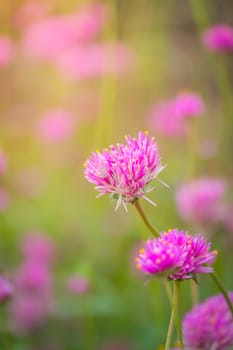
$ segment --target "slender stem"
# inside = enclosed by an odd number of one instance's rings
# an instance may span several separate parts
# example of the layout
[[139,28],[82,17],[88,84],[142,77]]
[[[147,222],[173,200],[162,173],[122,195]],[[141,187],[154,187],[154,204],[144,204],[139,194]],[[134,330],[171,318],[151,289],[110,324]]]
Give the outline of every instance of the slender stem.
[[166,290],[168,298],[170,302],[172,309],[173,314],[174,312],[174,318],[177,330],[178,337],[179,341],[179,344],[180,348],[183,348],[183,339],[181,323],[180,321],[178,309],[179,295],[179,283],[181,282],[175,281],[174,282],[173,297],[172,295],[168,280],[166,279],[164,279],[164,283]]
[[137,199],[136,201],[135,199],[134,205],[142,219],[145,224],[150,231],[155,237],[159,237],[159,233],[158,230],[157,230],[151,225],[146,216],[139,202],[139,199]]
[[192,306],[194,306],[198,304],[199,300],[199,287],[195,281],[191,280],[190,282],[191,296],[192,302]]
[[174,328],[174,312],[172,309],[170,320],[168,329],[166,342],[164,350],[169,350],[171,345],[172,336]]
[[232,314],[233,317],[233,306],[231,301],[228,295],[228,294],[223,286],[221,282],[215,273],[211,273],[210,275],[213,280],[222,294]]
[[179,281],[175,281],[174,284],[174,289],[173,300],[175,312],[176,322],[178,336],[180,348],[183,348],[183,338],[181,322],[180,320],[178,308],[179,301],[179,297],[180,283]]

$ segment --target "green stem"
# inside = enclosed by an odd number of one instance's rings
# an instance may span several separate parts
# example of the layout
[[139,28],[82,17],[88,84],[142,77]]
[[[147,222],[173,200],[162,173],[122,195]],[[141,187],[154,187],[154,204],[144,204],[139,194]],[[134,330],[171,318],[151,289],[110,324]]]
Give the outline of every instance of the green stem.
[[191,296],[192,302],[192,306],[194,306],[198,304],[199,300],[199,287],[195,281],[191,280],[190,282]]
[[179,345],[182,350],[183,346],[183,340],[182,329],[179,314],[178,310],[179,296],[179,287],[180,282],[178,281],[174,281],[173,297],[172,295],[168,280],[166,279],[165,278],[164,283],[168,298],[170,302],[172,309],[173,314],[174,312],[174,318],[176,326],[179,341]]
[[172,336],[174,328],[174,312],[172,309],[169,325],[167,335],[167,337],[164,350],[169,350],[171,345]]
[[179,281],[174,281],[174,289],[173,300],[175,311],[176,323],[178,336],[180,348],[183,348],[183,339],[182,328],[179,313],[178,307],[179,303],[179,299],[180,283]]
[[138,212],[142,219],[145,224],[150,231],[155,237],[159,237],[159,233],[158,230],[157,230],[151,225],[144,212],[139,202],[139,199],[138,199],[133,202],[135,203],[133,203]]
[[210,275],[213,280],[222,294],[232,314],[233,317],[233,306],[231,301],[228,295],[228,294],[223,286],[221,282],[215,273],[211,273]]

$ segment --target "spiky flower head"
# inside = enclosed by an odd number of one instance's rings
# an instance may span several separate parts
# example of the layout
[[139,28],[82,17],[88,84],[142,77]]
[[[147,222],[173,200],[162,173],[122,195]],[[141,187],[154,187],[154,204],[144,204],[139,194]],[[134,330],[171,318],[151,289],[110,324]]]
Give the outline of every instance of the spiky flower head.
[[[183,320],[183,332],[185,345],[193,349],[210,350],[210,349],[217,350],[226,350],[233,345],[233,319],[225,300],[222,295],[217,295],[206,300],[202,303],[196,306],[189,312],[185,316]],[[233,304],[233,292],[229,292],[228,294],[231,301]]]
[[99,196],[106,194],[110,194],[117,199],[116,210],[122,202],[127,211],[126,203],[132,203],[138,198],[142,197],[153,203],[144,195],[154,189],[147,186],[164,168],[160,162],[160,156],[158,152],[158,147],[153,137],[149,136],[148,132],[138,132],[138,138],[134,138],[129,135],[125,137],[126,141],[126,144],[117,144],[116,146],[112,145],[101,152],[93,152],[90,158],[85,163],[85,176],[88,181],[96,185],[95,189],[100,192]]
[[162,232],[158,238],[151,239],[147,241],[142,249],[140,249],[138,256],[136,259],[138,269],[142,270],[145,274],[162,276],[161,275],[167,276],[169,279],[176,280],[182,280],[196,278],[196,274],[203,273],[209,273],[213,270],[211,266],[215,259],[217,251],[209,252],[210,247],[210,243],[207,242],[205,238],[198,234],[192,236],[187,232],[173,229],[166,232]]

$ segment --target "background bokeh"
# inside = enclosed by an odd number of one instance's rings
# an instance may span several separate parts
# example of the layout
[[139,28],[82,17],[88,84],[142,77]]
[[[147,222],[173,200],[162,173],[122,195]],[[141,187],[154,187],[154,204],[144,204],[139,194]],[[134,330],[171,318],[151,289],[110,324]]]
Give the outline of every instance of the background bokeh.
[[[148,197],[156,203],[156,208],[143,200],[142,205],[153,223],[162,231],[174,227],[188,229],[191,233],[200,232],[211,239],[213,248],[219,251],[215,269],[228,290],[232,289],[233,206],[232,185],[233,180],[232,143],[233,102],[232,93],[232,52],[212,53],[203,45],[202,34],[206,27],[219,23],[233,24],[233,5],[230,0],[128,1],[115,0],[90,2],[77,0],[9,1],[0,0],[0,11],[0,227],[1,231],[0,250],[1,275],[12,284],[13,296],[0,309],[0,348],[15,350],[134,350],[153,350],[164,344],[169,320],[170,309],[163,287],[158,279],[148,281],[136,271],[134,259],[140,243],[150,235],[131,205],[125,213],[123,206],[114,213],[115,201],[106,196],[96,199],[97,191],[85,180],[83,164],[91,152],[124,140],[125,133],[136,137],[139,130],[147,130],[156,137],[163,164],[168,164],[160,177],[170,188],[156,182],[154,191]],[[219,221],[206,224],[195,219],[185,221],[176,204],[176,190],[183,183],[200,177],[222,179],[225,184]],[[179,135],[161,133],[151,121],[151,114],[158,103],[172,99],[182,93],[195,93],[203,100],[204,110],[200,116],[185,119],[185,131]],[[207,275],[200,279],[200,300],[218,292]],[[181,308],[183,313],[191,308],[190,283],[183,283]]]

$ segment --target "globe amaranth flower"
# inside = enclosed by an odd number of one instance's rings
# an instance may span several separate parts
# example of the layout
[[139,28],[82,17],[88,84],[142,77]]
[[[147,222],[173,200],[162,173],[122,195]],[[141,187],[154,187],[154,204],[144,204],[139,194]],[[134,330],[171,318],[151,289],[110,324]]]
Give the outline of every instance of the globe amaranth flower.
[[[208,350],[227,350],[233,343],[233,319],[225,300],[222,295],[217,295],[206,300],[202,303],[196,306],[184,316],[183,323],[184,344],[193,349]],[[233,303],[233,292],[229,292],[228,294],[232,303]]]
[[114,198],[118,199],[116,209],[122,203],[127,211],[126,203],[131,203],[141,197],[146,199],[153,204],[146,196],[144,195],[154,189],[147,186],[164,168],[160,162],[160,156],[158,152],[158,148],[153,137],[151,139],[148,133],[139,132],[137,139],[130,136],[131,135],[126,136],[126,144],[111,145],[109,149],[105,149],[102,153],[98,152],[94,152],[91,156],[85,163],[85,176],[88,181],[96,185],[95,189],[100,192],[99,196],[106,194],[111,194]]
[[167,232],[160,233],[160,237],[148,240],[140,250],[136,260],[137,264],[137,268],[147,274],[151,275],[166,276],[170,279],[175,280],[182,280],[194,278],[200,273],[209,273],[213,270],[211,266],[215,259],[217,252],[215,251],[209,252],[210,244],[201,235],[197,234],[193,236],[184,231],[180,231],[176,229],[172,229]]
[[203,34],[202,40],[205,47],[209,50],[215,52],[224,52],[233,51],[233,27],[229,25],[223,24],[219,24],[211,27],[206,30]]

